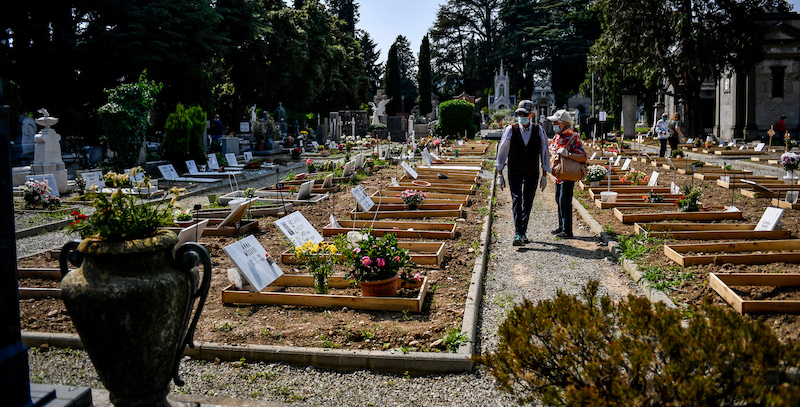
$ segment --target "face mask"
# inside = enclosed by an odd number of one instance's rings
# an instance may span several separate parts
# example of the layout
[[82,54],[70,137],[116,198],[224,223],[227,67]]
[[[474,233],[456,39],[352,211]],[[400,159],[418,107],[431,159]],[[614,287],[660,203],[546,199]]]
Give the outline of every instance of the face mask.
[[561,130],[559,125],[554,125],[553,127],[553,131],[557,133],[559,133]]
[[530,123],[530,119],[527,117],[520,117],[519,116],[518,121],[521,125],[526,126]]

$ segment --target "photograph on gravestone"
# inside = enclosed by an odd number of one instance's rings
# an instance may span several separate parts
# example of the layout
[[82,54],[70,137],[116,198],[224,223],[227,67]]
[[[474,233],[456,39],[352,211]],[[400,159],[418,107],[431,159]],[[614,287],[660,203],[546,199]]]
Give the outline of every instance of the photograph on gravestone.
[[275,221],[275,224],[290,241],[297,247],[302,246],[305,242],[310,241],[314,244],[317,244],[323,241],[322,237],[311,225],[301,212],[296,211]]
[[223,248],[226,253],[236,265],[238,269],[258,292],[270,284],[283,274],[281,270],[268,261],[268,255],[263,247],[253,235],[250,235]]

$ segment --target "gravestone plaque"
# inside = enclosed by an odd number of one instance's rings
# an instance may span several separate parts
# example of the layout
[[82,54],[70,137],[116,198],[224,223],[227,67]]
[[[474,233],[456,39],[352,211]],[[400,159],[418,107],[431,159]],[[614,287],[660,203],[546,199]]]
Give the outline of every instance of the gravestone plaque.
[[774,231],[784,211],[783,209],[772,207],[767,207],[765,211],[754,230],[757,231]]
[[92,172],[84,173],[80,176],[85,180],[87,190],[93,185],[100,189],[105,188],[105,182],[101,172]]
[[765,143],[758,143],[755,148],[755,151],[759,151],[758,152],[762,151],[765,145]]
[[364,189],[359,185],[352,189],[351,193],[355,198],[359,206],[363,211],[368,212],[374,207],[374,203],[370,197],[366,193]]
[[274,222],[286,237],[297,247],[302,246],[303,243],[310,241],[314,244],[317,244],[323,241],[323,237],[315,230],[304,216],[298,211],[296,211]]
[[406,141],[406,133],[404,130],[403,117],[391,116],[387,118],[387,128],[393,142],[400,142],[402,143]]
[[627,158],[624,162],[620,170],[623,171],[627,171],[630,167],[632,160],[631,158]]
[[201,237],[207,224],[210,222],[206,219],[181,230],[178,235],[178,242],[175,247],[177,248],[184,243],[189,242],[197,242],[199,237]]
[[401,165],[407,175],[414,179],[418,178],[418,174],[406,161],[402,161]]
[[800,198],[800,191],[786,191],[785,200],[785,202],[789,203],[793,205],[797,203],[798,199],[799,196]]
[[238,269],[255,289],[256,291],[260,291],[265,287],[270,284],[283,274],[279,267],[273,262],[268,261],[269,256],[263,247],[253,235],[249,235],[244,239],[237,241],[223,249],[226,253],[236,265]]
[[680,194],[680,189],[678,185],[677,185],[673,182],[671,182],[670,191],[671,194]]
[[180,178],[177,172],[174,168],[172,164],[168,164],[166,165],[159,165],[158,167],[163,177],[164,178],[168,180],[172,180]]
[[209,154],[207,155],[208,161],[207,160],[208,166],[208,168],[212,170],[219,170],[220,167],[217,160],[216,154]]
[[427,147],[422,150],[422,155],[423,163],[426,167],[431,168],[432,166],[432,159]]
[[331,173],[326,176],[323,182],[322,187],[324,189],[332,188],[333,186],[333,174]]
[[185,161],[188,171],[190,174],[194,174],[199,173],[199,171],[196,164],[194,160],[187,160],[189,161]]
[[354,161],[351,160],[344,165],[342,176],[344,177],[348,177],[352,175],[353,171]]
[[297,199],[300,200],[309,200],[311,197],[312,188],[314,184],[314,180],[310,180],[301,184],[298,190],[298,194]]
[[596,159],[595,158],[597,154],[597,152],[594,152],[590,158],[590,160]]
[[616,166],[618,166],[620,161],[622,157],[621,156],[617,156],[615,160],[613,165]]
[[243,153],[245,162],[248,162],[252,160],[253,158],[253,153],[249,151]]
[[226,153],[225,156],[229,166],[237,166],[239,165],[235,154],[233,153]]
[[655,171],[654,170],[649,180],[648,186],[653,187],[657,186],[657,182],[659,177],[659,173]]

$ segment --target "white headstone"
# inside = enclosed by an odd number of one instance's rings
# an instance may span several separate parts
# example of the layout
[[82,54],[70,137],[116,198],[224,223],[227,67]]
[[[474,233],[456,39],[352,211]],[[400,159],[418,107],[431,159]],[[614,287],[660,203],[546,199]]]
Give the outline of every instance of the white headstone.
[[755,148],[755,151],[762,151],[765,145],[765,143],[758,143]]
[[620,161],[622,157],[623,156],[617,156],[615,160],[613,165],[616,166],[618,166]]
[[54,174],[44,174],[40,175],[32,175],[26,176],[26,181],[32,180],[42,182],[46,182],[48,186],[51,190],[51,195],[58,197],[60,196],[56,179]]
[[243,153],[245,162],[248,162],[252,160],[253,158],[253,153],[249,151]]
[[671,194],[680,194],[680,187],[673,182],[671,182],[670,191]]
[[199,172],[198,168],[194,160],[189,160],[185,162],[189,173],[192,174],[200,173]]
[[773,231],[777,225],[784,210],[779,208],[771,207],[767,207],[765,211],[754,230],[757,231]]
[[161,173],[163,178],[167,180],[171,180],[180,178],[179,175],[171,163],[166,165],[160,165],[158,166],[159,170]]
[[333,186],[333,174],[331,173],[326,176],[321,187],[325,189],[334,187]]
[[728,146],[732,147],[735,146],[735,141],[730,141],[728,144]]
[[789,203],[793,205],[797,203],[798,199],[799,196],[800,198],[800,191],[787,191],[785,197],[785,202]]
[[648,186],[653,187],[657,186],[657,182],[659,177],[659,173],[655,171],[654,170],[650,177],[648,184]]
[[740,151],[745,149],[745,145],[743,145],[739,147],[739,149]]
[[406,161],[402,161],[401,165],[407,175],[414,179],[418,178],[418,174]]
[[596,159],[595,158],[597,154],[597,152],[594,152],[590,158],[590,160]]
[[227,153],[226,152],[225,157],[229,166],[237,166],[239,165],[236,157],[236,154],[232,153]]
[[311,197],[312,189],[314,184],[314,180],[310,180],[301,184],[298,190],[297,200],[309,200]]
[[332,213],[329,218],[330,224],[331,222],[331,227],[337,228],[341,228],[341,226],[336,218]]
[[323,241],[323,237],[315,230],[304,216],[298,211],[296,211],[273,222],[292,243],[296,247],[302,246],[303,243],[310,241],[314,244],[317,244]]
[[252,286],[259,291],[274,281],[283,274],[279,267],[273,262],[268,261],[268,255],[263,247],[253,235],[250,235],[245,238],[235,242],[223,249]]
[[686,143],[689,144],[693,143],[694,139],[692,138],[690,138],[686,140]]
[[217,170],[220,168],[216,157],[216,154],[212,153],[207,155],[208,161],[208,168],[212,170]]
[[178,242],[175,246],[176,248],[184,243],[189,242],[197,242],[199,237],[201,237],[207,224],[210,222],[206,219],[181,230],[178,235]]
[[125,169],[125,173],[129,175],[129,179],[132,186],[135,187],[138,185],[138,182],[143,182],[145,177],[143,171],[137,171],[136,175],[134,177],[132,169]]
[[428,168],[432,167],[432,158],[426,146],[422,151],[422,155],[423,163]]
[[391,185],[397,187],[401,186],[400,185],[398,181],[395,177],[391,177]]
[[102,172],[92,172],[84,173],[80,176],[85,180],[87,189],[93,185],[94,185],[101,189],[105,187],[105,183]]
[[730,176],[720,176],[720,178],[719,180],[724,183],[730,183]]
[[352,160],[344,164],[343,172],[342,176],[344,177],[348,177],[352,175],[353,171],[354,161],[353,162]]
[[360,185],[351,189],[351,193],[355,198],[359,206],[363,211],[368,212],[374,207],[374,203],[370,197],[366,193],[364,189]]
[[632,160],[631,158],[626,158],[626,160],[624,161],[622,166],[620,170],[623,171],[627,171],[630,167]]
[[725,212],[738,212],[740,211],[738,207],[734,206],[728,206],[730,207],[726,208]]

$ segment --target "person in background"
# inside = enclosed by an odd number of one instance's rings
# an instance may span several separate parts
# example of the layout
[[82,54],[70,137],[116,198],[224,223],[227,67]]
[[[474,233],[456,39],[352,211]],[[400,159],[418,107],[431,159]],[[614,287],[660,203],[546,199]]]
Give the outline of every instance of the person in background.
[[[498,185],[502,190],[505,185],[503,170],[508,165],[508,179],[512,201],[512,211],[514,220],[515,234],[513,242],[513,246],[521,246],[529,242],[526,233],[537,183],[542,190],[546,189],[547,181],[546,174],[550,172],[550,156],[547,148],[548,142],[547,137],[542,127],[532,122],[535,116],[535,105],[529,100],[521,100],[516,111],[519,122],[506,127],[498,147],[496,166],[496,175],[498,175]],[[540,164],[542,172],[541,178],[539,168]]]
[[222,123],[218,114],[215,114],[214,118],[210,125],[209,135],[210,135],[212,139],[212,143],[218,144],[223,136],[225,132],[225,127],[223,123]]
[[668,122],[669,136],[668,140],[670,148],[670,151],[675,151],[678,147],[679,142],[683,137],[681,128],[680,123],[681,118],[679,113],[675,112],[671,118]]
[[[580,136],[572,130],[571,116],[567,111],[562,109],[555,112],[553,116],[547,118],[553,122],[553,129],[556,133],[549,147],[550,154],[553,158],[558,154],[583,163],[588,161],[587,154],[583,148]],[[573,192],[575,181],[561,180],[554,176],[556,180],[555,197],[558,208],[558,228],[550,232],[558,237],[565,238],[573,238],[572,208]]]
[[664,157],[666,152],[668,137],[669,139],[669,133],[668,120],[667,122],[668,114],[663,112],[661,119],[657,122],[655,127],[656,137],[660,143],[659,157]]
[[775,133],[781,137],[783,137],[787,131],[786,125],[785,122],[786,115],[781,115],[780,119],[778,121],[774,126],[774,129]]

